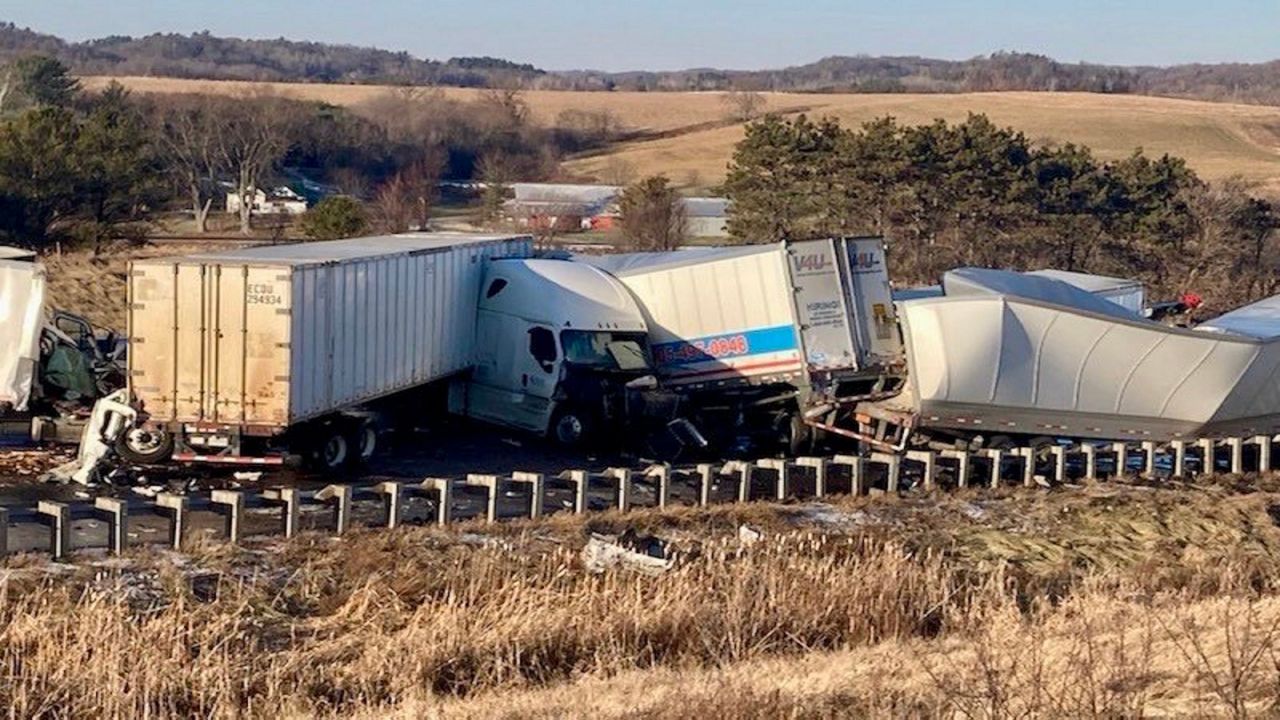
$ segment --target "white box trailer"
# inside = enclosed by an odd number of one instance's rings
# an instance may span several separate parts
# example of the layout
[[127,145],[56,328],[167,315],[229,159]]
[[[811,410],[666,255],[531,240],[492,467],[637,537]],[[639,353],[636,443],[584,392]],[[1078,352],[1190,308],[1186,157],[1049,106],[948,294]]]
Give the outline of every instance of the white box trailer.
[[580,258],[612,273],[634,293],[645,315],[655,367],[667,387],[683,389],[698,412],[699,427],[721,436],[712,442],[782,442],[794,451],[803,451],[815,428],[834,433],[857,436],[849,410],[858,402],[900,382],[902,350],[886,266],[883,241],[879,238],[831,238],[740,247],[700,248],[669,252]]
[[648,323],[655,364],[667,382],[674,385],[714,385],[798,381],[809,375],[835,376],[860,373],[901,362],[901,350],[881,238],[839,238],[723,248],[697,248],[672,252],[580,257],[617,277],[637,296]]
[[149,428],[165,430],[199,440],[217,438],[214,445],[175,454],[176,459],[230,460],[238,454],[238,436],[276,436],[290,427],[465,371],[471,366],[479,288],[486,258],[530,256],[533,244],[529,236],[424,233],[252,248],[223,252],[133,261],[129,276],[129,389]]

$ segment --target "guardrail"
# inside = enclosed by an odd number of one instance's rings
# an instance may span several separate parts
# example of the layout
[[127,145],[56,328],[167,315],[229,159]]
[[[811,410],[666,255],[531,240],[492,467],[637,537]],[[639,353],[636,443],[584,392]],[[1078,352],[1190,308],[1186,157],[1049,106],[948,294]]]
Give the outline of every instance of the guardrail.
[[[870,493],[873,474],[883,492],[899,492],[904,488],[941,489],[944,474],[957,489],[977,485],[998,487],[1010,480],[1021,486],[1060,484],[1074,478],[1093,480],[1129,474],[1131,470],[1150,478],[1185,478],[1193,467],[1198,477],[1219,472],[1272,471],[1273,445],[1280,435],[1158,443],[1088,443],[1027,448],[964,450],[913,450],[900,455],[881,453],[824,457],[774,458],[688,466],[654,465],[642,469],[612,468],[596,473],[575,468],[553,476],[528,471],[508,475],[470,474],[461,479],[431,477],[418,482],[385,481],[372,485],[334,484],[313,492],[287,486],[259,491],[219,490],[190,495],[160,494],[149,500],[135,499],[135,509],[164,517],[168,522],[167,545],[178,551],[185,546],[192,511],[217,511],[224,519],[223,536],[232,544],[244,540],[246,512],[251,508],[279,507],[279,534],[289,539],[302,532],[302,508],[319,505],[330,509],[329,531],[341,535],[353,528],[353,504],[366,499],[382,502],[377,526],[394,529],[403,524],[406,497],[423,496],[435,505],[434,523],[444,526],[462,519],[483,518],[488,523],[500,522],[499,495],[518,486],[527,497],[527,510],[510,517],[539,519],[547,514],[546,499],[552,483],[564,484],[574,495],[567,512],[587,513],[591,489],[603,485],[612,495],[618,512],[635,509],[637,483],[651,486],[653,500],[649,507],[667,509],[676,501],[677,489],[683,487],[692,506],[712,505],[714,489],[728,482],[734,502],[781,501],[793,497],[822,499],[832,492],[838,477],[851,495]],[[0,506],[0,554],[10,553],[10,525],[39,522],[49,526],[48,552],[57,560],[71,554],[71,523],[89,517],[107,522],[107,551],[123,554],[129,543],[130,501],[121,498],[101,497],[82,502],[41,501],[32,506]],[[483,510],[465,518],[455,512],[459,492],[483,492]]]

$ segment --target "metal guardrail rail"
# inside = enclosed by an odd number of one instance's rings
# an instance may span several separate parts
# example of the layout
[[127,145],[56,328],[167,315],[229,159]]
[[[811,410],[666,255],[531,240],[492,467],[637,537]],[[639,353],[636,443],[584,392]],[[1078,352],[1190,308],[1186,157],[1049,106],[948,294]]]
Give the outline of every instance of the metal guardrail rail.
[[[620,512],[636,509],[636,483],[649,485],[654,499],[649,507],[665,510],[675,503],[675,488],[683,486],[696,506],[709,506],[722,479],[734,485],[734,502],[828,497],[838,475],[852,495],[868,495],[873,475],[885,492],[941,488],[944,470],[953,487],[1019,485],[1029,487],[1064,483],[1071,479],[1095,480],[1129,474],[1131,470],[1147,478],[1184,478],[1194,466],[1196,475],[1272,471],[1273,447],[1280,435],[1155,443],[1094,443],[970,451],[956,450],[912,450],[903,454],[877,453],[823,457],[775,458],[689,466],[653,465],[643,469],[611,468],[599,473],[569,469],[557,475],[517,471],[508,476],[471,474],[461,479],[431,477],[418,482],[385,481],[373,485],[333,484],[314,492],[286,487],[259,491],[219,490],[190,495],[160,494],[142,504],[141,510],[168,518],[167,544],[177,551],[186,546],[190,512],[213,509],[224,517],[224,538],[235,544],[245,539],[244,522],[248,508],[279,507],[279,533],[289,539],[302,532],[301,515],[304,506],[326,506],[332,514],[328,530],[340,535],[351,530],[353,504],[359,500],[381,500],[382,510],[377,526],[394,529],[404,524],[405,499],[416,494],[434,502],[434,523],[443,526],[466,518],[500,522],[498,497],[513,487],[527,488],[527,509],[517,517],[539,519],[548,513],[545,503],[550,482],[567,484],[575,497],[568,511],[578,514],[589,512],[588,498],[593,485],[607,485]],[[118,555],[127,549],[130,502],[121,498],[100,497],[82,502],[40,501],[34,505],[0,507],[0,554],[8,554],[11,524],[41,522],[49,527],[48,551],[56,559],[65,559],[71,552],[71,522],[91,516],[107,521],[107,550]],[[479,489],[484,495],[483,511],[464,518],[455,511],[457,493]]]

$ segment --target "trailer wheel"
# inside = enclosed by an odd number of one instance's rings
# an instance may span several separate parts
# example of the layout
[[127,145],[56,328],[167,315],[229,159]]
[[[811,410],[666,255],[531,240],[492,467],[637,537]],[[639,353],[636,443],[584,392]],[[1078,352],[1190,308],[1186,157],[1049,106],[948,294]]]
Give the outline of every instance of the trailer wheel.
[[790,455],[796,456],[812,453],[815,443],[813,429],[806,423],[798,410],[786,416],[782,424],[782,439]]
[[122,459],[131,464],[147,465],[160,463],[170,459],[173,453],[174,441],[172,434],[164,430],[139,428],[130,428],[124,432],[116,442],[116,450]]
[[366,462],[377,452],[379,441],[377,429],[373,422],[363,422],[356,427],[354,435],[356,452],[353,457],[359,462]]
[[569,407],[558,411],[551,422],[549,436],[559,445],[570,448],[577,448],[583,446],[591,435],[592,427],[587,415],[577,408]]
[[351,454],[351,443],[343,427],[335,423],[324,427],[318,435],[318,439],[310,454],[313,466],[318,470],[329,472],[338,471],[346,465]]

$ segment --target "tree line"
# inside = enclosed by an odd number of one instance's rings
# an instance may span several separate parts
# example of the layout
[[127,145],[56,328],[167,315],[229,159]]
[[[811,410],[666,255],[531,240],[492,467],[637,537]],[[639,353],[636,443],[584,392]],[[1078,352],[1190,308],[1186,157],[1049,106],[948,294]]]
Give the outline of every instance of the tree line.
[[1103,161],[1078,144],[1037,145],[1012,128],[998,127],[983,115],[970,115],[964,122],[905,126],[885,117],[851,130],[832,120],[765,118],[750,124],[731,161],[725,188],[731,202],[729,228],[736,240],[749,243],[838,234],[875,234],[887,237],[895,280],[908,284],[932,283],[947,269],[967,265],[1028,270],[1046,267],[1140,278],[1159,296],[1168,297],[1192,290],[1206,297],[1208,307],[1221,309],[1280,292],[1280,247],[1276,246],[1280,215],[1274,202],[1250,194],[1248,185],[1237,178],[1214,184],[1201,180],[1179,157],[1151,157],[1139,149],[1121,160]]
[[228,192],[240,196],[239,226],[243,232],[251,232],[253,191],[304,180],[359,201],[371,225],[393,233],[426,225],[441,180],[489,179],[496,184],[551,176],[563,154],[610,143],[621,127],[608,112],[567,111],[549,125],[536,122],[518,91],[494,89],[470,101],[452,100],[439,91],[405,87],[351,109],[260,94],[240,96],[186,95],[134,96],[116,83],[100,93],[85,93],[63,63],[46,56],[26,56],[0,68],[0,242],[39,247],[72,240],[100,244],[118,238],[141,237],[158,210],[186,208],[202,233],[210,213]]
[[1034,53],[1000,52],[957,61],[911,56],[834,56],[794,67],[753,71],[706,69],[619,72],[583,71],[548,72],[530,64],[489,57],[459,57],[441,61],[416,58],[407,53],[279,38],[255,40],[221,37],[205,32],[188,35],[159,33],[140,37],[114,36],[74,43],[10,23],[0,23],[0,61],[37,53],[56,58],[80,74],[161,76],[166,77],[265,81],[356,83],[568,90],[870,92],[1075,91],[1138,94],[1280,104],[1280,61],[1253,64],[1233,63],[1130,67],[1089,63],[1065,63]]

